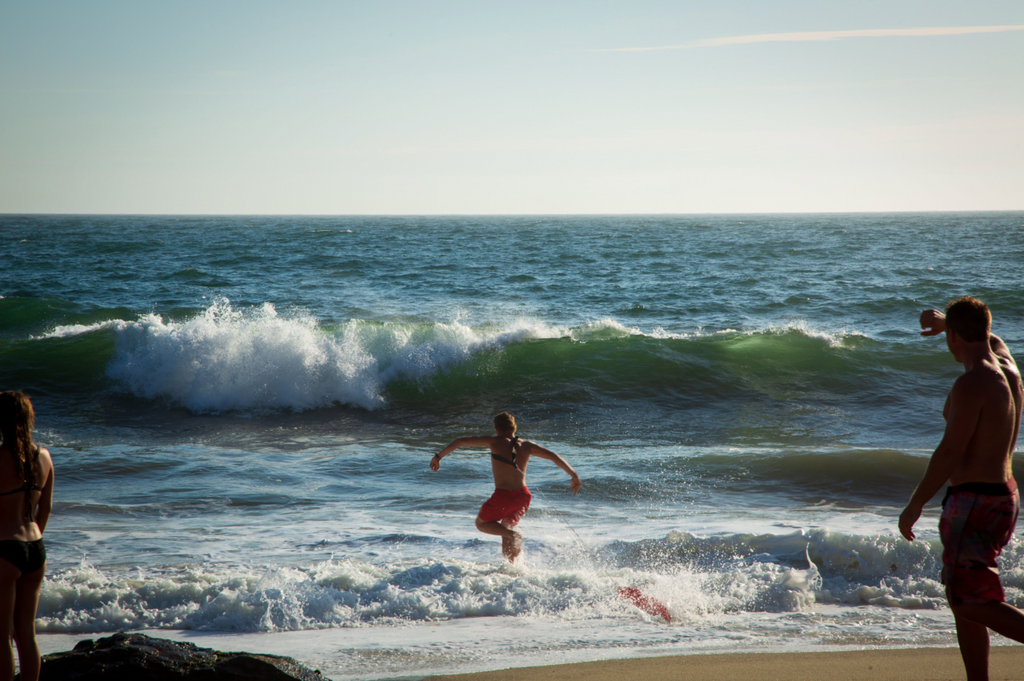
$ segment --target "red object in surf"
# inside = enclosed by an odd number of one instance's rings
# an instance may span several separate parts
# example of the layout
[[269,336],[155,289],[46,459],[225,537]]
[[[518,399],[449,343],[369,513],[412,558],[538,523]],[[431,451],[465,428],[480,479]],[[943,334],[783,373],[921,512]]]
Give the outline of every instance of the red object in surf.
[[667,623],[671,623],[672,619],[671,615],[667,606],[659,601],[645,594],[635,587],[620,587],[619,592],[621,596],[638,608],[651,615],[663,618]]

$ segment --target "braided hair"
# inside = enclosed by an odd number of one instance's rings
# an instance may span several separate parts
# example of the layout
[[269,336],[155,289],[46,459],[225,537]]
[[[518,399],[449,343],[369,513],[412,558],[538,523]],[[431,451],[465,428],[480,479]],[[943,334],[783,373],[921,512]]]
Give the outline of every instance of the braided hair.
[[[35,486],[37,475],[37,458],[34,454],[31,432],[34,426],[34,410],[27,395],[19,391],[0,391],[0,434],[2,434],[2,445],[8,449],[15,460],[18,478],[25,486]],[[24,516],[27,521],[32,520],[32,509],[31,490],[27,489],[24,495],[25,504]]]

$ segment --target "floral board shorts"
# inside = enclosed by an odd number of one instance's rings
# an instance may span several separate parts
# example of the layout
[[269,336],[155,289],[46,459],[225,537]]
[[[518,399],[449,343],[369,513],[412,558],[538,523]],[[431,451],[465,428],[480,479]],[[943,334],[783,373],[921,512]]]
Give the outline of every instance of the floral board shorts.
[[1000,580],[996,560],[1012,537],[1019,510],[1019,496],[1016,483],[1012,478],[1009,483],[968,483],[951,487],[947,490],[939,525],[940,535],[943,546],[942,582],[946,585],[950,605],[963,605],[1006,600]]
[[513,527],[519,523],[529,507],[532,497],[529,489],[525,486],[516,490],[496,489],[492,496],[481,507],[478,517],[485,522],[506,521],[507,527]]

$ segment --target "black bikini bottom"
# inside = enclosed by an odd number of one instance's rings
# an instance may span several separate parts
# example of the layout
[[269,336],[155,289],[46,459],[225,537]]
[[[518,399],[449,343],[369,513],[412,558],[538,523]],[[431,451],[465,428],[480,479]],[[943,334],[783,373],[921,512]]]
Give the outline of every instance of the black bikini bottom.
[[45,564],[46,558],[46,553],[43,539],[28,542],[19,540],[0,540],[0,558],[5,559],[21,571],[23,575],[37,570]]

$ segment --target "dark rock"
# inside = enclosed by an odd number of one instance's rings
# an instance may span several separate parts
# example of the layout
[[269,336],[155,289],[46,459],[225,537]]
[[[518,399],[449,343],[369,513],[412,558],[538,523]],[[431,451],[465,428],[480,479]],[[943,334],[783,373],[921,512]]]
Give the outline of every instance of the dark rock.
[[95,641],[88,639],[80,641],[72,651],[43,656],[40,681],[327,681],[318,671],[310,670],[289,657],[244,653],[227,653],[199,647],[192,643],[182,643],[135,634],[121,633]]

